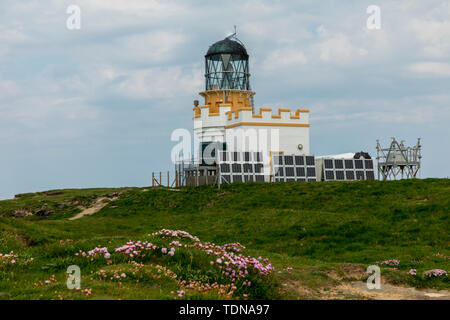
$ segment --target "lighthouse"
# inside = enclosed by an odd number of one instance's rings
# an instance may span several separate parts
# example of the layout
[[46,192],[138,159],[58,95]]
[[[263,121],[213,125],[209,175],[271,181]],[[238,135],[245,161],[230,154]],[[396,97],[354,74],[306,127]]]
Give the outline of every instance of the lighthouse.
[[216,151],[220,150],[244,152],[261,152],[269,164],[273,154],[302,155],[309,155],[310,150],[309,129],[309,110],[302,108],[281,108],[277,109],[267,108],[255,108],[254,103],[255,93],[252,89],[250,82],[249,55],[245,46],[234,34],[224,39],[213,43],[208,49],[205,55],[205,82],[204,91],[198,93],[203,99],[202,104],[195,100],[193,110],[194,133],[199,142],[199,158],[201,164],[215,165]]

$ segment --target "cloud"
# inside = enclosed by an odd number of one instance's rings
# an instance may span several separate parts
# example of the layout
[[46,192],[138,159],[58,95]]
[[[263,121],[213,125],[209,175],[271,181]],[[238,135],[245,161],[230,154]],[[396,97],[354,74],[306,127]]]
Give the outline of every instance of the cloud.
[[294,68],[307,63],[308,59],[302,51],[296,49],[290,48],[283,48],[285,49],[280,49],[272,51],[265,60],[263,64],[263,68],[267,71],[272,71],[276,70],[280,71],[280,69],[285,68]]
[[20,89],[18,85],[13,81],[0,79],[0,109],[2,105],[1,103],[2,99],[8,98],[16,96],[20,93]]
[[450,77],[450,63],[430,62],[419,62],[413,64],[408,67],[409,70],[416,73],[427,74],[437,76]]
[[318,33],[322,39],[319,43],[315,45],[319,58],[323,61],[328,62],[345,63],[349,62],[354,61],[353,59],[366,55],[368,53],[367,49],[358,46],[352,43],[351,39],[346,35],[342,33],[331,33],[322,25],[317,28]]
[[431,20],[413,19],[409,25],[411,29],[422,46],[421,50],[425,56],[433,58],[440,58],[448,56],[450,53],[450,22],[448,16],[447,19],[443,21],[435,20]]
[[152,32],[148,32],[143,34],[131,35],[121,40],[122,44],[116,44],[121,46],[125,52],[132,52],[132,59],[137,59],[141,61],[156,63],[167,61],[173,58],[175,54],[179,51],[182,45],[186,43],[188,39],[185,34],[165,31],[156,31]]
[[123,74],[123,79],[119,83],[115,85],[119,93],[133,99],[137,98],[142,99],[171,99],[174,94],[183,95],[198,91],[202,84],[202,69],[198,66],[197,68],[184,70],[180,67],[160,68],[156,68],[136,70]]

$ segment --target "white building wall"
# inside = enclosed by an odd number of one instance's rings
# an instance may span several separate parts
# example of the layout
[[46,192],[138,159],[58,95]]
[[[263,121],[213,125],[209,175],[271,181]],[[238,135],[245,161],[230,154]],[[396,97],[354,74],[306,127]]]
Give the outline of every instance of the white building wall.
[[[200,142],[224,142],[231,136],[236,135],[234,145],[227,142],[227,149],[241,151],[267,151],[265,155],[269,157],[270,153],[281,152],[285,154],[310,155],[309,118],[309,113],[303,109],[298,112],[292,112],[288,109],[279,109],[277,114],[273,114],[271,109],[261,109],[259,114],[254,114],[252,110],[241,110],[237,112],[231,112],[229,106],[221,106],[218,115],[209,115],[209,108],[200,108],[201,113],[200,116],[194,118],[194,132],[197,136]],[[256,147],[254,141],[252,147],[250,141],[255,133],[257,137]],[[301,151],[298,147],[299,143],[304,147]]]

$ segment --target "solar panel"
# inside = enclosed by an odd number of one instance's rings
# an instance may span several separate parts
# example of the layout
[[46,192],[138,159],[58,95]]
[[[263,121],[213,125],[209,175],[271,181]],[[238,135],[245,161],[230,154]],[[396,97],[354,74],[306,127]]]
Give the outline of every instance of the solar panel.
[[315,179],[316,175],[316,171],[315,167],[308,167],[307,170],[307,176],[308,178],[310,177],[314,177]]
[[296,167],[296,173],[297,177],[305,177],[305,168],[303,167]]
[[285,156],[285,165],[291,165],[295,164],[293,162],[293,156]]
[[243,166],[244,173],[249,173],[253,172],[253,168],[252,164],[248,163],[244,163]]
[[291,177],[295,176],[294,171],[294,167],[286,167],[286,175],[287,177]]
[[326,170],[325,173],[325,179],[328,180],[334,180],[334,171],[332,171]]
[[265,182],[264,175],[255,175],[255,181],[258,182]]
[[354,171],[347,171],[345,172],[346,176],[346,180],[355,180],[355,176]]
[[271,163],[273,176],[275,182],[302,181],[315,181],[316,179],[315,160],[313,156],[295,155],[283,155],[277,154],[272,156],[272,161]]
[[364,171],[359,170],[357,171],[356,172],[356,180],[364,180],[365,176],[364,175]]
[[373,161],[371,160],[366,160],[364,161],[365,165],[365,169],[373,169]]
[[260,182],[265,182],[263,157],[261,152],[234,152],[220,151],[217,158],[219,179],[220,183],[247,182],[255,181]]
[[284,168],[282,167],[278,167],[275,173],[275,176],[280,176],[280,177],[284,176]]
[[255,173],[260,173],[262,174],[264,169],[264,165],[261,163],[257,163],[253,165],[255,166],[254,167],[255,169],[254,168]]
[[240,173],[242,172],[242,168],[241,164],[233,163],[232,166],[232,172],[235,173]]
[[348,169],[352,169],[354,168],[353,161],[354,160],[345,160],[345,168]]
[[358,169],[363,169],[363,160],[357,159],[359,160],[355,160],[355,168]]
[[304,166],[304,157],[302,156],[295,156],[295,165],[298,166]]
[[325,181],[337,180],[340,181],[363,180],[374,180],[375,176],[373,160],[351,159],[324,159],[323,162],[323,179]]
[[343,160],[336,159],[334,162],[336,170],[337,169],[343,169]]

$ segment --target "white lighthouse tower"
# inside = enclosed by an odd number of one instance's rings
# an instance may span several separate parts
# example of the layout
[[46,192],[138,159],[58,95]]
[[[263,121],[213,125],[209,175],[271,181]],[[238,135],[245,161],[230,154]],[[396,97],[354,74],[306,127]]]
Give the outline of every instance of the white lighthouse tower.
[[230,151],[261,151],[266,159],[270,159],[273,154],[309,155],[310,150],[309,125],[309,110],[301,108],[292,109],[284,108],[273,110],[269,108],[262,108],[256,109],[253,104],[253,97],[256,93],[251,90],[249,66],[249,56],[243,43],[233,35],[217,42],[210,46],[205,56],[205,90],[199,94],[204,98],[203,106],[196,103],[193,109],[194,132],[200,141],[199,154],[202,164],[207,159],[211,165],[214,161],[216,150],[220,149]]

